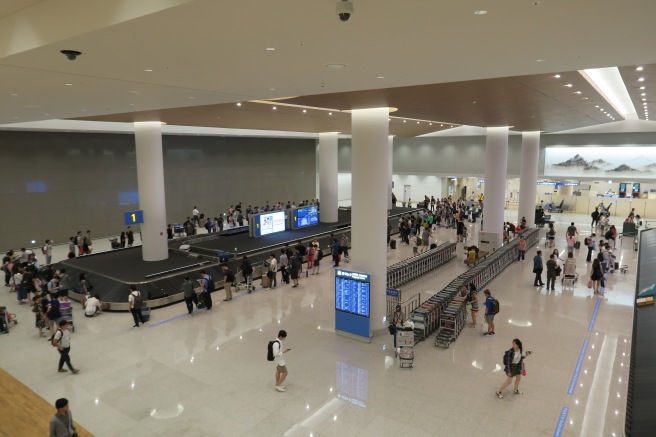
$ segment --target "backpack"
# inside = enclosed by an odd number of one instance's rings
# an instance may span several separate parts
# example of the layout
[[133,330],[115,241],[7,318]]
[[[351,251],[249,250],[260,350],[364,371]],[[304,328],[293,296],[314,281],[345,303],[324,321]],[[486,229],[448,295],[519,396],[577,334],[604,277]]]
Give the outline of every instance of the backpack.
[[584,244],[585,246],[589,246],[590,242],[590,240],[587,236],[584,240]]
[[494,298],[492,298],[492,314],[495,315],[499,313],[500,309],[500,305],[498,300]]
[[323,258],[323,251],[319,249],[317,249],[318,251],[318,260],[322,260]]
[[417,246],[421,246],[422,242],[421,238],[418,236],[417,235],[415,242],[415,243]]
[[243,273],[247,275],[251,275],[253,272],[253,268],[250,263],[246,265],[244,265],[243,272]]
[[55,337],[57,333],[57,332],[61,332],[62,337],[61,337],[58,339],[60,342],[63,337],[63,331],[61,329],[57,329],[55,335],[54,334],[50,341],[52,346],[55,347],[57,346],[54,343]]
[[600,250],[597,256],[597,260],[599,260],[601,262],[605,261],[604,260],[604,258],[603,251]]
[[274,361],[275,357],[273,351],[273,344],[277,342],[280,346],[280,344],[278,340],[272,340],[274,341],[269,341],[267,351],[267,360],[270,361]]
[[291,263],[292,269],[296,270],[300,268],[301,265],[299,260],[298,257],[295,256],[291,258]]
[[140,292],[136,292],[139,294],[130,293],[134,297],[133,306],[134,309],[141,309],[143,305],[143,299]]
[[552,229],[550,229],[548,234],[550,235],[548,236],[555,236],[555,231],[552,227]]
[[45,245],[40,249],[42,250],[42,254],[46,255],[47,251],[47,245]]
[[215,291],[215,284],[211,276],[208,275],[207,284],[207,292],[211,292]]
[[612,239],[613,233],[612,235],[612,230],[611,232],[610,230],[606,232],[604,236],[605,239],[608,240]]

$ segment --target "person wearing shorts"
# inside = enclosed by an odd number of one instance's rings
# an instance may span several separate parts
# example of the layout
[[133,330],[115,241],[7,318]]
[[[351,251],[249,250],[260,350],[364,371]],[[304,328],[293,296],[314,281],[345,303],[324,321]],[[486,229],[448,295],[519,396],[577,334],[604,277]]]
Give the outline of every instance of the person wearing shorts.
[[524,359],[533,353],[529,351],[524,352],[522,342],[518,339],[514,339],[512,342],[512,347],[504,353],[504,371],[506,374],[506,379],[495,393],[499,399],[503,399],[503,390],[513,382],[513,378],[515,377],[513,395],[519,395],[524,394],[519,389],[521,378],[524,373]]
[[493,303],[494,299],[491,295],[491,293],[489,289],[484,290],[485,300],[485,319],[488,325],[488,331],[483,335],[495,335],[494,328],[494,324]]
[[284,392],[286,390],[284,385],[282,384],[286,378],[288,373],[285,360],[283,354],[287,353],[291,349],[284,349],[283,342],[286,338],[287,334],[285,330],[280,330],[276,339],[273,344],[273,354],[275,359],[276,365],[276,372],[275,376],[276,380],[275,389],[280,392]]

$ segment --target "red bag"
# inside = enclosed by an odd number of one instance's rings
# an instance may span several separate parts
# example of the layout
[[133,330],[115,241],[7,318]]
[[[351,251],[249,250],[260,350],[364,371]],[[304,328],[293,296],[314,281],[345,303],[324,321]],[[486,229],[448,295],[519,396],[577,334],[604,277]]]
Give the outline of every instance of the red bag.
[[590,289],[592,289],[593,285],[593,281],[591,278],[588,282],[587,287]]

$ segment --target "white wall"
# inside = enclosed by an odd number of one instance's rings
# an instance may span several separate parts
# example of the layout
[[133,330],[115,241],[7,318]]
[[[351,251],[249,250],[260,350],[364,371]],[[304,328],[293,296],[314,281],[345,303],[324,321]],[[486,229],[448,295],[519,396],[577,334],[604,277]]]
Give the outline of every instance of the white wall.
[[[398,205],[402,201],[404,185],[410,185],[413,202],[423,200],[424,195],[433,196],[437,198],[441,197],[442,187],[442,178],[434,175],[405,175],[393,174],[394,189],[393,190],[398,200]],[[351,172],[340,172],[338,175],[338,201],[340,206],[347,206],[351,205]]]

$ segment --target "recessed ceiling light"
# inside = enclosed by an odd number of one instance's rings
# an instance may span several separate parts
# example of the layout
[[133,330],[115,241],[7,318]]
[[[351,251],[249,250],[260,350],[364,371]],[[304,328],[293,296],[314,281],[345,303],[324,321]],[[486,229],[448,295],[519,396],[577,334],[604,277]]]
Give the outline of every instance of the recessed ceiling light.
[[428,126],[432,126],[432,122],[428,124],[430,125]]
[[303,109],[303,113],[307,113],[307,110],[305,109]]
[[641,96],[646,96],[646,93],[641,93]]
[[599,108],[599,105],[595,105],[595,108]]
[[645,80],[644,77],[640,77],[638,80],[641,82],[643,82]]
[[243,104],[240,102],[239,102],[235,105],[240,106]]
[[148,72],[152,72],[153,70],[149,68],[147,68],[143,71]]
[[590,99],[587,97],[582,97],[582,99],[586,100]]
[[377,79],[384,79],[384,76],[378,76]]
[[539,63],[543,62],[546,62],[546,60],[544,59],[537,59],[534,61]]
[[275,88],[269,88],[270,91],[275,91]]
[[329,112],[328,115],[331,116],[334,114],[331,112]]
[[72,86],[74,84],[70,83],[67,83],[64,85],[68,86]]
[[134,103],[130,103],[129,106],[134,106],[135,104]]
[[641,86],[640,89],[640,90],[644,90],[645,88],[645,86]]
[[642,98],[643,103],[645,100],[646,102],[646,98]]
[[418,122],[417,120],[417,124],[420,124],[419,120]]
[[277,107],[275,106],[274,105],[272,109],[274,110],[277,110]]
[[603,112],[605,110],[603,108],[599,108],[601,109],[599,110]]
[[266,51],[275,51],[276,49],[272,47],[268,47],[267,49],[266,47]]
[[443,124],[440,124],[440,127],[443,127]]
[[404,123],[406,123],[406,120],[403,120]]
[[639,66],[635,69],[638,71],[643,71],[643,67],[641,66]]
[[571,88],[573,85],[570,83],[569,83],[564,86],[569,87]]
[[484,15],[488,13],[488,11],[486,10],[478,10],[473,13],[476,15]]
[[581,91],[576,91],[575,93],[577,94],[581,94]]
[[11,93],[10,96],[15,97],[19,95],[16,93]]
[[195,99],[195,97],[194,96],[190,96],[187,98],[191,99]]
[[337,69],[344,68],[348,66],[348,64],[340,63],[328,63],[323,65],[327,68],[333,69]]
[[559,74],[554,75],[555,78],[559,78],[562,76]]

